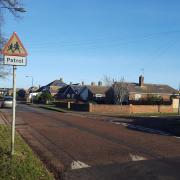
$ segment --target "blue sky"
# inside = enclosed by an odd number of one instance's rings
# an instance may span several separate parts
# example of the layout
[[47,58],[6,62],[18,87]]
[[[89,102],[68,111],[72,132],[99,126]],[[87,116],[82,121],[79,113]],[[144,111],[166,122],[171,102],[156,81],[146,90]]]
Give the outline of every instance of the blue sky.
[[[134,82],[138,82],[138,77],[142,72],[141,68],[144,68],[145,83],[157,83],[168,84],[178,89],[180,81],[180,74],[179,70],[180,64],[180,14],[179,9],[180,5],[180,1],[176,0],[171,1],[167,0],[107,0],[55,0],[51,1],[47,0],[24,0],[24,5],[27,11],[19,21],[6,11],[8,10],[3,10],[4,17],[6,22],[3,27],[3,31],[6,37],[10,37],[15,30],[29,53],[27,67],[18,67],[17,74],[17,86],[26,88],[31,85],[31,79],[24,76],[28,75],[33,76],[35,85],[44,85],[63,76],[64,81],[68,83],[71,82],[75,83],[83,81],[86,83],[95,82],[102,80],[104,75],[109,76],[118,80],[124,77],[126,81]],[[12,78],[10,77],[6,80],[1,80],[1,87],[12,87]]]

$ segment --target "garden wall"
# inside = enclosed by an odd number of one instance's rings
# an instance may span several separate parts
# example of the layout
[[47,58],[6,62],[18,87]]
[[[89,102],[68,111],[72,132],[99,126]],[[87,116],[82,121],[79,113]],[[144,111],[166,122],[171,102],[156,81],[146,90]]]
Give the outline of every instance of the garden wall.
[[76,111],[82,111],[100,113],[117,113],[121,114],[140,113],[170,113],[175,112],[173,108],[173,105],[131,105],[133,104],[127,105],[115,105],[97,104],[91,104],[93,103],[86,104],[70,103],[61,103],[60,102],[56,103],[57,108],[58,107]]

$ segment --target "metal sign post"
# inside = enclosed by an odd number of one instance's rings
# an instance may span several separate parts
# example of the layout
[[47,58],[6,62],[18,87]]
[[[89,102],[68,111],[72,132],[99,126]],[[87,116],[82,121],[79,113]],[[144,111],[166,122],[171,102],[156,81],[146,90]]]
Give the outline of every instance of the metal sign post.
[[26,56],[27,58],[27,52],[20,40],[16,33],[14,32],[13,34],[3,49],[2,53],[4,56],[4,65],[12,65],[13,67],[13,108],[12,112],[13,110],[12,129],[11,146],[11,155],[14,155],[15,150],[15,130],[16,112],[16,72],[17,66],[26,66],[27,62]]
[[12,134],[11,149],[11,155],[14,155],[14,151],[15,137],[15,127],[16,113],[16,67],[17,66],[13,65],[13,112],[12,127]]

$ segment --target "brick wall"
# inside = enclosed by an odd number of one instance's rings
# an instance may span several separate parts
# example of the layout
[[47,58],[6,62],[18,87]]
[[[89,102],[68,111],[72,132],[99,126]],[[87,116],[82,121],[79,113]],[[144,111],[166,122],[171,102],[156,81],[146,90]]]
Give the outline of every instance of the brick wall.
[[124,114],[135,113],[172,113],[173,111],[173,106],[171,105],[122,105],[124,106],[118,105],[106,105],[90,104],[89,107],[89,112],[94,112],[111,113],[120,113]]
[[107,113],[111,113],[116,112],[126,114],[130,113],[130,109],[131,109],[129,105],[122,105],[124,106],[118,105],[106,105],[94,104],[90,104],[89,107],[89,112],[98,112]]
[[[72,103],[69,105],[69,109],[77,111],[86,111],[100,113],[117,113],[122,114],[139,113],[170,113],[175,112],[173,108],[173,105],[131,105],[133,104],[127,105],[115,105],[97,104],[91,104],[93,103],[86,104],[82,104]],[[55,106],[68,109],[68,103],[63,103],[59,102],[55,104],[57,105]]]

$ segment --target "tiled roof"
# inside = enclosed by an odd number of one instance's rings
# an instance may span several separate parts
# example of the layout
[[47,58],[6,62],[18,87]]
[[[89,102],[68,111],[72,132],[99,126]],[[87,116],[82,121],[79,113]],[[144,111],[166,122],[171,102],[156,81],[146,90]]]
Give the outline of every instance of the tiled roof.
[[56,80],[50,83],[45,86],[40,87],[36,92],[46,91],[50,91],[50,86],[55,86],[62,87],[66,87],[64,86],[68,85],[60,80]]
[[106,92],[110,87],[108,86],[99,86],[93,85],[95,86],[85,86],[94,94],[105,94]]
[[49,91],[49,87],[47,86],[43,86],[41,87],[37,90],[36,91],[36,92]]
[[85,86],[79,85],[70,85],[70,86],[74,91],[76,94],[79,94],[82,90],[84,87]]
[[63,87],[67,85],[67,84],[63,82],[60,80],[56,80],[52,82],[45,86],[56,86]]
[[129,83],[125,82],[130,93],[144,93],[148,94],[146,93],[163,94],[172,94],[177,93],[177,90],[176,90],[168,85],[156,84],[144,84],[143,86],[139,86],[139,84],[137,83]]
[[61,94],[65,92],[66,92],[66,90],[70,88],[77,94],[79,94],[84,87],[85,86],[79,85],[68,85],[66,86],[65,86],[60,89],[59,89],[58,93]]

